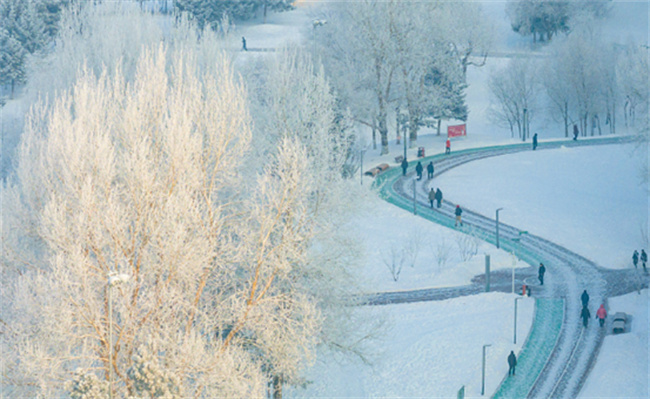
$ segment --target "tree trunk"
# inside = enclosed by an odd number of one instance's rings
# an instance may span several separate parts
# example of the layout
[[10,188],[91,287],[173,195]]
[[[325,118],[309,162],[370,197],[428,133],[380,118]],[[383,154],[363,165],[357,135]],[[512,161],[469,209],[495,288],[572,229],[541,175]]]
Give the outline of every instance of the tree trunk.
[[380,135],[381,143],[381,156],[389,153],[388,139],[387,118],[385,107],[382,100],[378,117],[378,122],[379,126],[378,127]]
[[376,150],[377,148],[376,131],[376,125],[373,121],[372,130],[372,138],[373,150]]
[[400,126],[400,110],[398,106],[396,109],[396,144],[400,145],[399,144],[401,143]]
[[282,378],[278,376],[274,376],[273,379],[273,399],[282,399],[282,394],[283,382]]
[[564,137],[569,137],[569,102],[565,100],[564,105]]
[[266,24],[267,12],[267,10],[268,0],[265,0],[263,4],[263,23]]
[[439,118],[437,124],[437,136],[440,136],[441,132],[441,118]]

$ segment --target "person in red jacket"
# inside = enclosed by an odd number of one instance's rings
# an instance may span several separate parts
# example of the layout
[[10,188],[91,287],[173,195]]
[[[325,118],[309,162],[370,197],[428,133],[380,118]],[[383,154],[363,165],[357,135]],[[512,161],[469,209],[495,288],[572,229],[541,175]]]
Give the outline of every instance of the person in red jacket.
[[449,137],[446,141],[446,145],[445,154],[449,154],[450,153],[450,149],[451,143],[450,145],[450,141]]
[[599,309],[598,309],[596,313],[596,317],[598,318],[601,328],[602,327],[604,326],[606,315],[607,317],[607,312],[605,308],[604,309],[604,304],[601,304]]

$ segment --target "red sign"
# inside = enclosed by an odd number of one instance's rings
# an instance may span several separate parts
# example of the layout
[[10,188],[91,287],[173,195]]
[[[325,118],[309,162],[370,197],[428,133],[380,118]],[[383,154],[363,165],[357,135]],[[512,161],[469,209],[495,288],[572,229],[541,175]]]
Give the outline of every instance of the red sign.
[[448,126],[448,137],[453,137],[466,136],[466,125],[464,124],[460,124],[462,125],[458,125]]

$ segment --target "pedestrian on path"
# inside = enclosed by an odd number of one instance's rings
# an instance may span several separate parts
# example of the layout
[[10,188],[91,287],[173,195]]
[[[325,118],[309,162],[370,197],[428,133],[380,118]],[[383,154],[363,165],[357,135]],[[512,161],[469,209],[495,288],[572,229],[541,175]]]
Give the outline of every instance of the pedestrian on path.
[[457,205],[455,211],[456,218],[455,227],[457,227],[460,222],[460,226],[463,226],[462,221],[461,215],[463,211],[460,207],[461,206]]
[[596,313],[596,317],[599,321],[600,325],[600,327],[603,327],[605,322],[605,319],[607,315],[607,312],[605,308],[604,309],[604,304],[601,304],[599,309],[598,309]]
[[517,363],[516,356],[514,353],[514,351],[511,351],[507,359],[509,366],[509,375],[515,376],[515,368]]
[[247,51],[247,48],[246,41],[245,37],[242,36],[242,49],[243,51]]
[[532,143],[533,147],[533,151],[536,150],[536,149],[538,145],[538,135],[536,132],[533,137],[533,141]]
[[640,257],[641,263],[642,261],[642,265],[644,272],[648,273],[647,272],[646,266],[648,258],[646,253],[644,249],[642,249]]
[[445,154],[450,154],[450,149],[451,145],[450,143],[450,139],[448,138],[446,141]]
[[441,208],[441,202],[443,198],[443,194],[439,187],[437,189],[435,194],[435,198],[437,202],[437,208]]
[[590,313],[587,306],[582,307],[581,316],[583,320],[583,326],[586,328],[588,325],[588,321],[590,317]]
[[415,169],[417,174],[417,180],[421,180],[422,179],[423,167],[420,161],[418,161],[418,162]]
[[632,255],[633,264],[636,270],[638,264],[639,258],[639,254],[637,250],[634,250],[633,257]]
[[546,269],[542,262],[540,265],[538,271],[538,278],[540,282],[540,285],[544,285],[544,275],[546,271]]
[[577,126],[575,123],[573,126],[573,140],[576,141],[577,141],[578,135],[579,135],[579,131]]
[[430,207],[433,208],[433,204],[435,199],[436,193],[434,190],[434,188],[431,188],[429,193],[428,196],[430,203]]
[[434,166],[432,162],[432,161],[427,165],[428,179],[432,179],[434,174]]
[[589,300],[589,296],[586,290],[584,290],[581,296],[581,299],[583,307],[587,307],[588,305]]
[[406,158],[404,158],[401,163],[401,165],[403,172],[403,176],[405,176],[407,171],[408,166],[408,162]]

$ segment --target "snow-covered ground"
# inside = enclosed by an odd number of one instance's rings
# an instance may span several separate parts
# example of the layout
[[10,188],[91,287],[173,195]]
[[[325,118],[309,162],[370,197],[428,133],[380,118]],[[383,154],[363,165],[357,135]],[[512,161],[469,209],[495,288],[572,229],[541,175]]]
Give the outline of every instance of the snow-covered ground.
[[[503,207],[500,220],[565,246],[605,267],[628,268],[632,250],[648,246],[648,191],[638,185],[637,165],[648,158],[647,152],[634,153],[629,145],[528,152],[473,162],[435,178],[447,197],[491,218],[498,207]],[[519,302],[517,345],[513,345],[513,294],[489,293],[443,301],[361,308],[357,311],[388,322],[374,346],[373,366],[348,358],[321,356],[307,374],[308,384],[305,389],[288,389],[285,397],[455,397],[462,385],[468,397],[480,397],[482,346],[487,344],[485,395],[491,395],[507,372],[506,358],[510,350],[519,351],[532,323],[534,300],[526,298]],[[368,212],[360,215],[351,223],[365,245],[365,256],[359,276],[360,283],[366,291],[400,290],[468,284],[470,277],[483,272],[483,254],[491,254],[493,269],[512,266],[510,255],[482,242],[473,258],[463,262],[458,251],[459,233],[430,223],[375,198],[368,201]],[[609,312],[624,311],[632,316],[631,333],[607,337],[581,394],[582,398],[606,397],[649,398],[648,379],[648,290],[609,299]],[[452,141],[452,150],[512,142],[508,131],[491,126],[487,118],[488,95],[485,82],[490,69],[504,64],[504,59],[491,59],[484,68],[469,70],[467,99],[469,106],[468,137]],[[311,31],[312,7],[302,7],[292,12],[270,15],[267,24],[246,23],[236,27],[236,36],[246,36],[248,48],[277,47],[291,42],[300,43]],[[648,2],[621,2],[615,1],[615,21],[607,25],[611,35],[623,40],[628,36],[648,38]],[[398,281],[394,281],[385,263],[390,260],[391,253],[416,246],[418,255],[412,265],[404,264]],[[446,128],[443,124],[443,135],[435,136],[425,129],[417,144],[426,147],[427,155],[443,152]],[[377,150],[367,150],[365,166],[389,161],[402,152],[392,136],[391,155],[380,157]],[[505,47],[520,50],[520,42],[507,28],[507,20],[494,21],[505,40]],[[564,132],[540,126],[540,139],[561,137]],[[490,15],[502,15],[503,2],[487,1]],[[265,53],[241,52],[236,62],[244,62]],[[439,261],[441,251],[450,253],[445,262]],[[409,149],[409,159],[413,159],[416,149]]]
[[[648,192],[638,184],[638,163],[647,160],[647,153],[633,151],[630,145],[529,152],[470,163],[437,178],[436,184],[443,188],[446,197],[491,217],[497,207],[505,207],[501,215],[503,221],[564,245],[604,267],[628,268],[632,248],[642,248],[642,229],[648,227]],[[513,294],[491,293],[437,302],[360,308],[372,317],[388,321],[375,344],[375,361],[371,367],[359,361],[332,356],[321,356],[307,375],[307,389],[289,389],[287,397],[454,397],[462,385],[468,397],[480,397],[482,345],[493,344],[487,349],[485,393],[491,395],[507,372],[506,357],[510,350],[518,352],[531,325],[534,305],[532,300],[521,300],[518,315],[518,345],[513,345]],[[483,254],[491,254],[493,269],[512,266],[511,256],[483,242],[477,255],[467,261],[461,261],[458,248],[458,233],[432,224],[375,198],[368,201],[367,211],[351,224],[365,244],[365,257],[359,280],[367,291],[399,290],[467,284],[473,276],[484,271]],[[648,289],[609,300],[610,312],[625,311],[633,316],[632,333],[606,338],[595,366],[580,397],[648,398]],[[467,100],[470,107],[468,137],[454,140],[451,148],[456,149],[513,142],[508,131],[491,125],[487,117],[487,108],[490,102],[485,83],[491,69],[505,65],[506,59],[493,59],[485,68],[469,70]],[[387,266],[393,254],[409,248],[418,252],[414,262],[406,261],[396,282]],[[443,151],[445,126],[442,135],[437,137],[425,129],[417,142],[429,155]],[[393,158],[403,150],[392,137],[390,155],[378,156],[378,150],[368,149],[364,165],[366,169],[380,162],[394,163]],[[637,12],[645,5],[625,4],[626,10],[632,10],[634,24],[647,27],[647,18]],[[267,43],[263,26],[253,31],[242,30],[250,42]],[[564,136],[560,128],[539,129],[541,140]],[[296,21],[309,20],[309,12],[299,8]],[[438,251],[449,252],[446,262],[438,262]],[[296,29],[291,27],[289,41],[295,41]],[[414,158],[416,149],[408,149],[409,159]],[[496,14],[500,5],[490,2]],[[293,21],[284,14],[283,22]],[[270,35],[278,28],[272,25]]]

